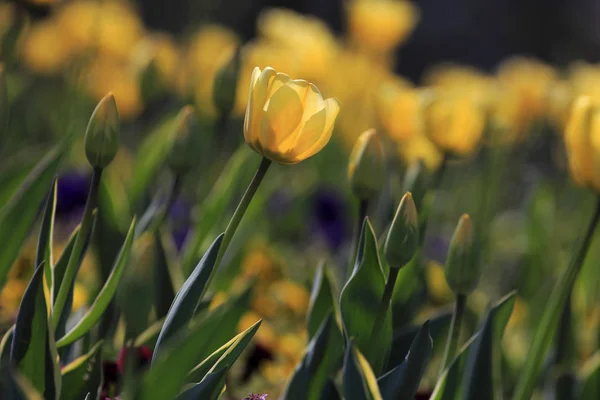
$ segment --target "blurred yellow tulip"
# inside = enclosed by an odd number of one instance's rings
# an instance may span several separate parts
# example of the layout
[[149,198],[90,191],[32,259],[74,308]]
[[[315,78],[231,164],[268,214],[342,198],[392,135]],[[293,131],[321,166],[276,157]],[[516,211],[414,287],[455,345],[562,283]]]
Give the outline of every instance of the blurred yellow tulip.
[[423,117],[422,113],[423,103],[422,96],[418,90],[403,82],[396,79],[382,84],[377,96],[378,102],[377,107],[379,120],[384,131],[395,141],[400,142],[409,139],[415,135],[421,133],[423,129]]
[[590,97],[582,96],[575,100],[565,131],[565,142],[570,171],[575,181],[580,185],[590,187],[597,191],[600,191],[600,108]]
[[413,165],[414,163],[423,162],[427,169],[434,171],[441,165],[443,159],[443,155],[435,145],[423,134],[418,134],[405,141],[399,143],[397,148],[400,156],[406,165]]
[[460,156],[467,156],[476,149],[482,138],[485,125],[485,114],[481,105],[468,95],[461,95],[457,93],[442,93],[438,92],[431,103],[425,108],[425,129],[428,136],[441,150]]
[[383,53],[391,50],[405,41],[416,25],[419,19],[419,11],[411,2],[392,0],[353,0],[348,7],[348,15],[349,33],[352,39],[359,47],[367,52]]
[[324,99],[315,85],[303,80],[293,80],[287,75],[268,67],[261,71],[257,66],[251,75],[250,90],[244,124],[244,138],[251,148],[265,157],[282,164],[295,164],[312,156],[320,151],[330,140],[336,118],[339,112],[338,100],[332,98]]
[[33,25],[22,41],[21,56],[26,66],[33,71],[42,74],[54,74],[62,70],[70,59],[70,50],[67,44],[58,39],[59,32],[56,24],[52,21],[45,21]]
[[156,33],[147,36],[138,42],[134,50],[132,61],[136,70],[142,70],[148,66],[150,62],[154,61],[161,78],[165,84],[174,84],[176,81],[176,77],[180,53],[174,38],[166,34],[160,33]]

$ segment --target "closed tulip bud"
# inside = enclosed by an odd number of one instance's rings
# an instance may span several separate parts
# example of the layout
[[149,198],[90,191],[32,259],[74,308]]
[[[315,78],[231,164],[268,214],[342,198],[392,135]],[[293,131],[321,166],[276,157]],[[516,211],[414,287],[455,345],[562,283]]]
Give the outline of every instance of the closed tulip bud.
[[377,133],[373,128],[362,133],[357,140],[350,156],[348,171],[348,177],[350,181],[353,192],[359,199],[364,200],[373,198],[378,194],[384,185],[385,171],[383,147],[380,139]]
[[192,107],[188,105],[182,108],[175,120],[174,131],[174,140],[167,161],[170,168],[177,174],[183,175],[191,169],[198,160],[198,133],[199,127],[197,117]]
[[230,114],[236,103],[236,95],[241,63],[240,51],[238,49],[228,61],[218,70],[214,80],[213,91],[213,101],[216,108],[221,114],[226,116]]
[[250,80],[250,89],[244,124],[244,137],[249,146],[264,157],[282,164],[296,164],[316,154],[329,142],[339,110],[338,101],[332,98],[324,99],[315,85],[304,80],[293,80],[287,75],[268,67],[262,71],[256,66]]
[[463,214],[460,219],[452,237],[449,248],[445,268],[445,274],[448,285],[456,295],[460,294],[467,295],[473,291],[477,285],[480,277],[480,271],[479,267],[476,263],[474,243],[474,235],[472,222],[468,214]]
[[412,258],[417,250],[419,239],[419,228],[417,211],[411,193],[407,192],[401,200],[386,239],[384,250],[385,257],[388,263],[391,268],[400,268],[407,264]]
[[416,205],[420,205],[427,190],[428,178],[429,176],[427,168],[423,160],[419,160],[414,162],[408,167],[404,176],[402,191],[405,192],[410,192],[413,196],[414,201]]
[[109,165],[117,153],[119,146],[120,124],[119,116],[115,99],[112,93],[108,93],[97,105],[89,121],[86,132],[85,139],[85,150],[88,161],[94,168],[104,168]]

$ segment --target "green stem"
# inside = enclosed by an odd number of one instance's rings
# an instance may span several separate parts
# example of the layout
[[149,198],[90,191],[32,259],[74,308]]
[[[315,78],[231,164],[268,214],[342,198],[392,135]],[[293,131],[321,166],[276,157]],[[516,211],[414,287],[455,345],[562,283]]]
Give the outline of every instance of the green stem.
[[348,272],[348,276],[352,273],[358,252],[358,248],[360,240],[361,230],[362,232],[362,226],[367,215],[368,206],[369,202],[365,199],[361,199],[359,202],[358,211],[358,219],[357,217],[354,233],[353,243],[352,250],[353,248],[352,258],[351,258]]
[[399,274],[400,268],[390,268],[388,279],[385,286],[381,301],[379,310],[376,317],[371,333],[371,341],[376,340],[376,332],[383,330],[383,326],[385,322],[385,318],[389,307],[394,290],[395,285]]
[[245,192],[232,217],[225,231],[224,235],[215,263],[215,271],[219,265],[227,248],[230,243],[237,228],[244,214],[271,164],[271,161],[264,156],[253,178]]
[[458,294],[456,299],[454,312],[452,318],[450,329],[448,336],[440,371],[440,376],[451,362],[456,354],[460,333],[466,302],[467,295],[462,294]]
[[76,275],[78,267],[86,241],[92,229],[93,221],[93,210],[97,207],[98,199],[98,194],[102,172],[102,168],[94,168],[93,174],[85,207],[79,230],[70,256],[67,265],[63,279],[60,285],[58,293],[56,298],[53,302],[52,319],[54,330],[57,327],[67,299],[67,297]]

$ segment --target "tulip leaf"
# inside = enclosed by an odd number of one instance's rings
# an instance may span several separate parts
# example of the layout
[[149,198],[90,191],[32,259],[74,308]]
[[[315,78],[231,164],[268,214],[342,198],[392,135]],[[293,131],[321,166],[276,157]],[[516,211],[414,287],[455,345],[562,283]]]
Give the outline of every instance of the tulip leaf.
[[87,393],[98,393],[101,388],[102,372],[101,350],[103,342],[101,341],[93,346],[88,353],[79,357],[67,365],[62,370],[62,385],[61,399],[70,400],[78,400],[86,396]]
[[316,334],[310,342],[302,360],[295,370],[287,386],[283,399],[288,400],[318,400],[322,398],[322,393],[328,380],[340,367],[343,357],[342,337],[333,315],[331,313],[326,316]]
[[7,202],[19,189],[25,180],[28,174],[31,170],[34,164],[33,158],[29,154],[25,157],[13,157],[7,164],[9,165],[3,165],[0,174],[0,208],[4,206]]
[[[461,383],[464,376],[469,355],[481,335],[481,331],[479,331],[467,341],[438,380],[433,393],[429,400],[452,400],[462,398],[461,393]],[[494,331],[501,332],[503,331],[512,312],[515,294],[513,292],[502,299],[493,306],[487,315],[487,319],[493,320]]]
[[428,320],[421,328],[414,339],[405,360],[378,380],[378,384],[384,399],[405,400],[412,400],[416,393],[421,380],[425,372],[432,355],[433,347],[433,342],[430,335],[429,324]]
[[197,222],[194,226],[189,238],[186,242],[183,251],[182,265],[184,273],[188,275],[198,256],[206,237],[216,226],[222,216],[226,214],[227,209],[238,188],[238,183],[247,166],[247,161],[252,153],[245,144],[231,156],[221,174],[208,195],[201,205]]
[[43,264],[45,268],[45,273],[46,283],[48,288],[52,288],[52,279],[53,271],[52,264],[53,234],[53,229],[57,198],[57,181],[55,179],[48,194],[44,210],[37,247],[35,265],[39,265]]
[[86,313],[69,332],[64,335],[57,343],[57,347],[62,347],[72,343],[87,333],[99,321],[115,294],[124,270],[128,262],[133,242],[136,222],[135,217],[131,224],[126,238],[114,264],[113,269],[98,295]]
[[172,144],[175,131],[172,129],[174,116],[173,114],[166,117],[146,136],[145,140],[141,143],[136,156],[132,170],[133,176],[130,181],[131,185],[129,188],[129,197],[131,204],[136,204],[141,198],[147,187],[151,183],[159,169],[165,161],[170,151]]
[[465,367],[463,387],[463,399],[475,400],[484,398],[489,399],[502,399],[502,393],[500,372],[501,366],[501,339],[505,328],[513,309],[516,293],[512,292],[499,301],[504,306],[501,308],[497,308],[493,311],[496,315],[486,318],[484,325],[469,352]]
[[7,363],[10,359],[10,355],[13,337],[14,335],[14,325],[4,334],[0,343],[0,365]]
[[[409,351],[411,345],[416,336],[421,331],[421,326],[410,326],[394,333],[390,355],[388,361],[388,369],[397,365],[404,361],[405,358]],[[452,312],[444,312],[437,315],[433,316],[429,322],[429,328],[431,337],[435,339],[437,335],[443,333],[450,323],[452,316]]]
[[307,316],[307,320],[306,324],[309,338],[314,337],[322,323],[329,313],[335,312],[335,301],[332,288],[331,281],[328,275],[326,267],[323,262],[318,268],[314,281]]
[[63,152],[61,148],[55,148],[44,157],[31,171],[19,189],[4,205],[0,210],[0,243],[2,243],[2,250],[0,254],[0,288],[4,286],[7,274],[29,233],[32,225],[38,214],[39,206],[42,202],[50,187],[59,167]]
[[196,312],[197,307],[205,292],[210,278],[215,267],[218,252],[224,235],[222,233],[213,243],[176,295],[174,300],[165,319],[165,322],[157,340],[152,362],[154,363],[161,351],[161,345],[185,325],[189,322]]
[[[143,379],[140,398],[145,399],[167,399],[174,398],[180,391],[191,369],[200,362],[199,356],[204,350],[204,346],[212,335],[217,335],[219,330],[215,328],[214,320],[209,315],[187,331],[181,332],[174,338],[175,342],[162,352],[159,358],[155,360],[151,368],[146,374]],[[217,371],[226,366],[232,365],[252,338],[261,323],[257,323],[241,334],[225,345],[227,349],[212,367],[208,370],[207,374]]]
[[385,285],[385,279],[380,262],[377,243],[374,232],[368,219],[365,219],[361,232],[357,257],[353,273],[344,287],[340,299],[340,309],[346,338],[353,338],[357,346],[365,356],[376,373],[380,373],[385,366],[392,338],[391,312],[389,308],[382,327],[374,327],[376,317],[379,311]]
[[24,293],[17,316],[12,343],[10,360],[12,364],[16,365],[21,375],[31,383],[33,387],[47,399],[58,399],[60,391],[60,370],[58,364],[58,358],[52,329],[49,323],[48,309],[44,292],[44,265],[38,265]]
[[43,398],[28,380],[7,364],[2,364],[0,367],[0,398],[14,400],[43,400]]
[[578,398],[582,400],[592,399],[596,399],[600,398],[600,351],[597,352],[587,360],[581,369],[580,379],[581,383],[581,389]]
[[581,269],[584,257],[582,257],[584,249],[585,241],[583,241],[578,249],[574,253],[571,262],[564,273],[555,285],[550,296],[547,301],[540,321],[535,331],[532,343],[531,343],[512,398],[514,400],[528,400],[532,397],[539,374],[544,364],[544,359],[550,347],[559,323],[560,317],[577,278],[578,274]]
[[346,353],[344,361],[343,378],[344,396],[345,400],[384,400],[380,392],[375,375],[367,360],[354,345],[351,340],[346,349]]
[[201,382],[187,389],[178,396],[176,400],[195,400],[200,399],[213,400],[217,400],[222,392],[225,385],[225,379],[229,368],[228,364],[220,369],[207,375]]
[[326,380],[326,382],[321,395],[320,399],[335,400],[341,400],[341,397],[333,380],[331,378]]

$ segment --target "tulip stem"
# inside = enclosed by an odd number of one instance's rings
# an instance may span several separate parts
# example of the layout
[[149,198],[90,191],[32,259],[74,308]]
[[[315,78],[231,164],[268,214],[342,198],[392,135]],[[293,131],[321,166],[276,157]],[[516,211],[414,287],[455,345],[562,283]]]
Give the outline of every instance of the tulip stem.
[[223,239],[216,258],[214,271],[217,269],[222,259],[227,248],[230,243],[237,228],[244,214],[271,164],[271,160],[265,157],[264,156],[253,178],[245,192],[232,217],[225,231]]
[[62,282],[60,282],[59,290],[56,298],[53,302],[52,316],[53,328],[57,327],[72,285],[77,273],[78,265],[82,259],[84,249],[87,239],[91,232],[93,225],[93,210],[97,207],[99,187],[103,169],[95,167],[93,171],[92,179],[81,222],[79,231],[76,238],[67,264]]
[[393,295],[395,285],[399,274],[400,268],[393,268],[391,267],[387,281],[385,286],[380,305],[371,333],[371,342],[377,339],[376,334],[384,329],[385,318]]
[[460,333],[467,297],[465,294],[457,294],[454,311],[448,336],[440,371],[440,377],[451,362],[452,362],[457,350]]
[[354,232],[354,236],[352,248],[352,256],[350,260],[348,275],[352,273],[358,252],[358,248],[360,241],[360,237],[364,220],[367,216],[367,213],[369,202],[367,199],[361,199],[359,202],[358,211],[358,215]]

